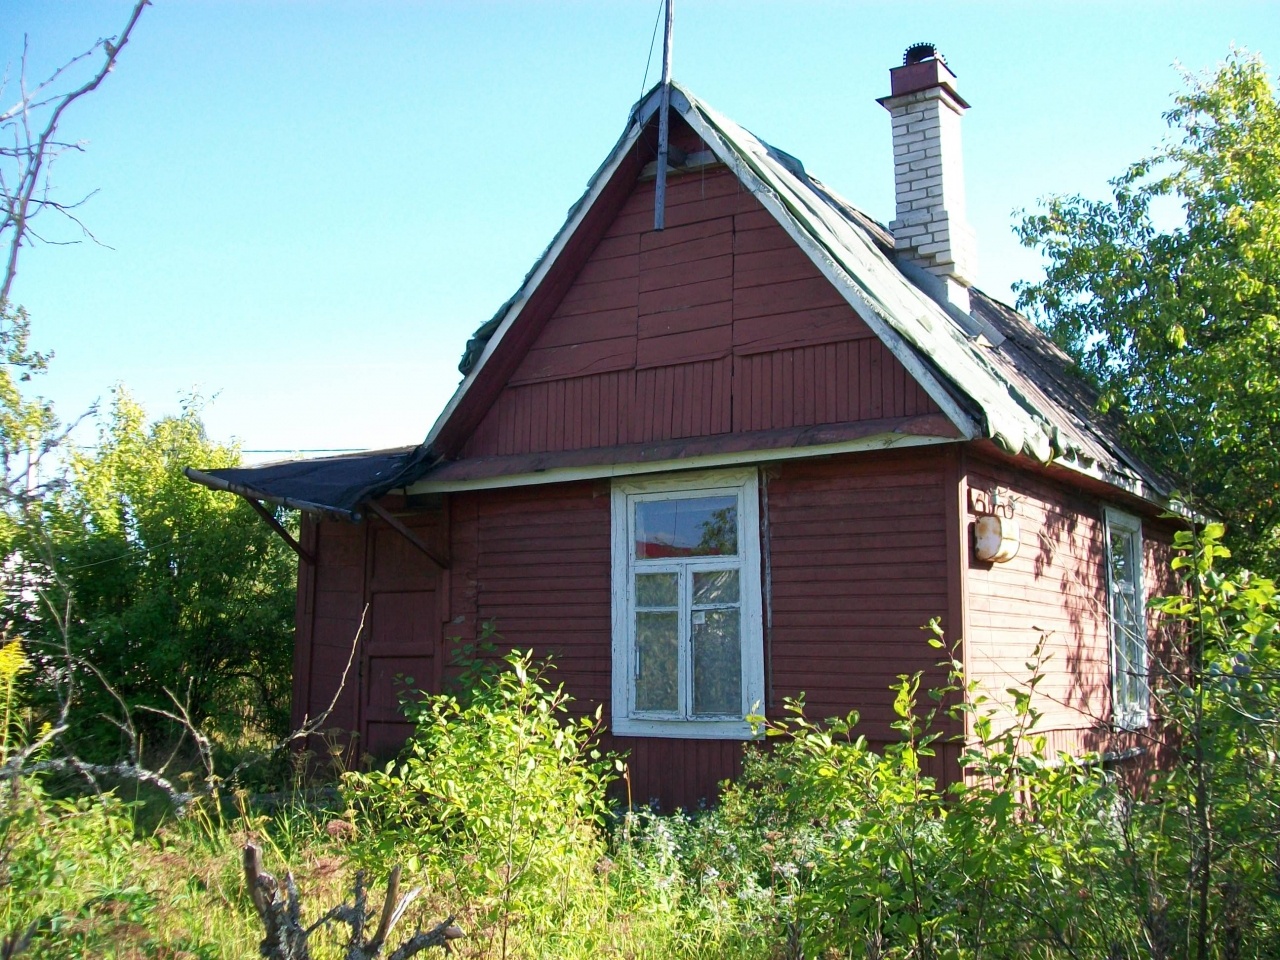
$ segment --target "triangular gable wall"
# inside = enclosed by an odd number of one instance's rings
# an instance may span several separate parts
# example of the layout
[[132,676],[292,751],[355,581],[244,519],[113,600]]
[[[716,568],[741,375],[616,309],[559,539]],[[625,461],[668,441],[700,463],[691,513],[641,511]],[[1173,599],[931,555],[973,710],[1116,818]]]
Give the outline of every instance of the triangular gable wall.
[[[728,435],[767,434],[838,424],[875,423],[878,431],[953,434],[937,406],[777,222],[725,167],[717,165],[670,179],[665,232],[653,231],[654,183],[636,179],[558,302],[540,319],[526,310],[522,322],[539,327],[498,394],[456,454],[463,459],[505,457]],[[681,119],[675,118],[675,143],[691,155],[707,148]],[[745,449],[741,435],[731,445]]]

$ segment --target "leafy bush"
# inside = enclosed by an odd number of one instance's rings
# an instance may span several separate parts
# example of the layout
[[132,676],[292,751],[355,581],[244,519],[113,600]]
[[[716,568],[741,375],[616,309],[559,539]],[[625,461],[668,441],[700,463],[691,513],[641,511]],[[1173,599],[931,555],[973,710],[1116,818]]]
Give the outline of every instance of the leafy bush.
[[[427,888],[421,907],[436,917],[456,910],[467,932],[463,955],[539,957],[972,958],[1256,958],[1280,956],[1280,782],[1280,596],[1265,578],[1220,575],[1221,530],[1211,526],[1180,539],[1187,593],[1152,605],[1188,631],[1192,662],[1155,683],[1164,723],[1150,728],[1183,755],[1137,790],[1094,757],[1051,756],[1036,729],[1040,657],[1027,664],[1028,683],[1013,691],[1013,714],[966,684],[953,658],[951,684],[924,697],[919,675],[898,678],[894,743],[877,750],[857,733],[858,715],[814,723],[799,700],[768,726],[768,747],[749,749],[743,774],[713,811],[690,818],[628,811],[611,820],[604,801],[616,764],[595,747],[600,717],[572,718],[567,697],[527,655],[512,654],[497,671],[472,670],[473,690],[464,698],[440,696],[409,707],[418,728],[402,760],[378,771],[345,776],[341,820],[302,810],[166,827],[153,838],[136,838],[132,809],[111,798],[54,799],[34,776],[7,785],[0,800],[0,848],[8,852],[0,882],[0,932],[39,925],[33,955],[110,954],[127,940],[204,956],[247,956],[259,936],[235,866],[237,845],[252,836],[279,861],[294,864],[309,903],[333,902],[353,866],[379,877],[398,861]],[[939,734],[965,715],[976,741],[966,746],[964,781],[945,788],[926,774]],[[22,739],[14,691],[25,661],[12,643],[0,650],[3,750]]]
[[[32,931],[43,939],[56,938],[64,944],[87,945],[88,939],[80,922],[87,913],[108,906],[119,913],[122,903],[137,901],[140,893],[130,876],[128,855],[134,846],[133,827],[127,807],[110,795],[59,799],[48,795],[39,775],[12,777],[0,783],[0,931]],[[0,770],[27,746],[28,738],[17,679],[31,670],[19,641],[0,644]]]
[[1188,625],[1195,655],[1189,673],[1167,677],[1164,708],[1181,749],[1182,761],[1159,778],[1149,796],[1136,805],[1125,864],[1136,879],[1134,893],[1148,937],[1169,955],[1185,954],[1200,957],[1280,956],[1280,702],[1280,598],[1274,581],[1244,572],[1230,577],[1219,571],[1217,562],[1231,555],[1222,544],[1223,526],[1210,524],[1196,536],[1180,533],[1177,545],[1184,551],[1173,563],[1187,584],[1186,594],[1167,598],[1158,605],[1164,614]]
[[[1047,758],[1043,739],[1031,735],[1037,717],[1030,696],[1019,696],[1012,725],[993,731],[990,720],[996,713],[976,691],[947,712],[974,712],[979,739],[962,759],[971,771],[970,782],[945,789],[924,771],[923,759],[933,755],[941,706],[920,709],[920,675],[900,677],[894,704],[899,739],[878,753],[857,731],[857,713],[820,724],[806,718],[802,701],[789,703],[789,717],[767,725],[774,749],[751,758],[742,780],[729,788],[718,815],[746,834],[739,841],[754,863],[756,883],[772,888],[784,927],[806,954],[873,957],[1006,956],[1055,951],[1108,954],[1126,915],[1090,883],[1098,849],[1108,849],[1114,799],[1097,768],[1065,757]],[[954,701],[955,686],[930,692],[938,702]],[[1038,680],[1038,663],[1030,663],[1032,687]],[[951,661],[954,681],[960,684],[959,664]]]
[[[1226,556],[1219,524],[1177,537],[1186,592],[1154,604],[1195,651],[1190,665],[1157,678],[1163,721],[1147,733],[1182,755],[1136,789],[1095,757],[1049,756],[1037,727],[1036,689],[1042,675],[1038,654],[1028,665],[1027,684],[1015,690],[1012,721],[963,680],[959,661],[949,660],[952,685],[929,693],[936,705],[921,709],[919,675],[899,677],[895,702],[897,741],[877,753],[857,731],[857,714],[817,723],[806,718],[802,701],[789,703],[789,717],[766,724],[772,749],[754,751],[703,832],[724,835],[718,867],[735,860],[738,869],[718,874],[744,899],[757,899],[773,908],[781,937],[805,955],[914,958],[955,957],[1235,958],[1280,956],[1280,599],[1273,581],[1247,575],[1232,579],[1215,570],[1214,561]],[[922,758],[932,755],[940,714],[967,714],[975,737],[962,756],[966,777],[946,790],[923,772]]]
[[507,668],[483,678],[465,703],[452,696],[432,697],[408,709],[417,726],[402,758],[375,772],[345,774],[342,786],[361,838],[355,847],[357,859],[372,866],[403,860],[411,873],[423,873],[455,889],[461,903],[473,908],[481,925],[495,927],[506,955],[509,929],[518,925],[521,936],[558,932],[582,905],[583,898],[599,897],[602,885],[596,869],[606,852],[600,827],[606,814],[605,795],[616,765],[596,748],[600,717],[569,718],[569,699],[561,687],[549,687],[545,666],[533,664],[530,654],[511,653],[505,660]]
[[232,744],[247,735],[278,737],[287,732],[296,557],[244,501],[192,484],[182,473],[183,466],[226,467],[239,463],[238,451],[209,441],[195,403],[178,415],[149,421],[143,409],[120,388],[92,452],[70,452],[68,476],[0,545],[14,572],[0,598],[0,617],[12,624],[12,632],[26,638],[35,666],[32,703],[53,716],[69,683],[75,683],[74,723],[67,736],[86,758],[109,761],[120,751],[120,732],[107,718],[119,719],[119,705],[106,683],[131,707],[148,744],[160,749],[172,734],[163,721],[138,707],[173,708],[165,688],[186,702],[193,719]]

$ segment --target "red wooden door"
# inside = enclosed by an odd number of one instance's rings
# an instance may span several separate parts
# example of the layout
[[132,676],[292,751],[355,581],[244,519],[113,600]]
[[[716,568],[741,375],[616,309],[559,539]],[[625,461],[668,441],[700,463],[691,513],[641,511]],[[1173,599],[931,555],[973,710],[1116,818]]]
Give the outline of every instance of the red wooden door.
[[[441,570],[398,532],[379,522],[370,521],[366,597],[368,611],[360,655],[361,706],[360,729],[363,752],[381,760],[394,755],[412,730],[403,712],[403,701],[439,691],[442,654]],[[434,524],[406,521],[423,540],[434,539]]]

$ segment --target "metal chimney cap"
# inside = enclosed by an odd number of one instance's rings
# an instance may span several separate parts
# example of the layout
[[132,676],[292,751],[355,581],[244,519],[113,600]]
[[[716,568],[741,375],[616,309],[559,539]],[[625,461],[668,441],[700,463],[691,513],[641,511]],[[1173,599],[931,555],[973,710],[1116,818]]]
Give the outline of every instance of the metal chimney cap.
[[912,45],[906,49],[903,59],[903,65],[908,66],[932,59],[936,60],[945,65],[947,60],[938,50],[935,44],[928,42],[920,42]]

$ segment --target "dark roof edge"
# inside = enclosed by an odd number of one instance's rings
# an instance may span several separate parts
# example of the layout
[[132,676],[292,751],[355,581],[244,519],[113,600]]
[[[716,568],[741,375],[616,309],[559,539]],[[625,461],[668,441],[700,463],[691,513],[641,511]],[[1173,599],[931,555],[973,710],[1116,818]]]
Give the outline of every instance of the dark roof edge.
[[218,492],[228,492],[259,501],[305,512],[331,514],[350,520],[357,520],[361,517],[357,512],[332,505],[321,504],[289,497],[270,494],[247,485],[235,483],[214,475],[197,470],[191,467],[184,467],[183,472],[188,480]]
[[[438,458],[423,445],[394,450],[368,451],[362,454],[310,461],[291,461],[252,467],[225,468],[206,472],[189,467],[184,468],[184,475],[193,482],[215,491],[233,493],[250,499],[311,513],[354,521],[363,519],[361,505],[390,491],[411,484],[434,465]],[[306,464],[307,472],[302,477],[290,468]]]

